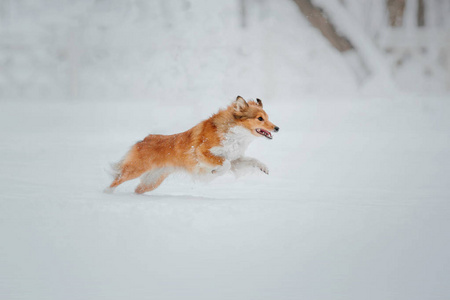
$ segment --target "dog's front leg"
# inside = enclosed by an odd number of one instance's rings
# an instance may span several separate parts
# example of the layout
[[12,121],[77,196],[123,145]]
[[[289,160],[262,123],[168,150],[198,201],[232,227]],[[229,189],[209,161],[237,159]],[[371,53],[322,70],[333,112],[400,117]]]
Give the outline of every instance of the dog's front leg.
[[217,167],[216,169],[212,170],[212,173],[215,175],[222,175],[229,171],[231,168],[231,162],[228,160],[224,160],[221,166]]
[[246,157],[241,157],[231,162],[231,169],[236,175],[240,175],[242,171],[256,168],[260,170],[266,174],[269,174],[269,170],[267,166],[265,164],[254,158]]
[[198,161],[205,164],[210,167],[211,167],[210,172],[215,175],[222,175],[231,169],[231,162],[222,156],[217,155],[213,154],[210,150],[205,150],[207,151],[199,151],[197,155],[198,155]]

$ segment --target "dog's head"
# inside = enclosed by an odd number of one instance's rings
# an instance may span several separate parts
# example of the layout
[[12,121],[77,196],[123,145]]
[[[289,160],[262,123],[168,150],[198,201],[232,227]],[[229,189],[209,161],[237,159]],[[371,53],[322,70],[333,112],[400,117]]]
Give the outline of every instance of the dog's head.
[[269,139],[272,139],[272,135],[271,132],[278,132],[280,128],[270,122],[267,113],[263,109],[263,105],[261,100],[257,98],[256,101],[246,101],[239,95],[232,104],[233,111],[233,115],[239,125],[245,127],[250,130],[253,135],[258,136],[263,136]]

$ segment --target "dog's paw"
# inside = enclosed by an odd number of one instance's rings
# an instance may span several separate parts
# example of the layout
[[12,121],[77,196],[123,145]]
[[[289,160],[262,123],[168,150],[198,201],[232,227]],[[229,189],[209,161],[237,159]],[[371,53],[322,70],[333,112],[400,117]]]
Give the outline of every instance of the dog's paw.
[[256,166],[256,167],[260,169],[258,170],[260,170],[266,174],[269,175],[269,170],[267,166],[261,163]]
[[106,187],[103,191],[104,193],[111,194],[114,192],[114,188],[108,187]]

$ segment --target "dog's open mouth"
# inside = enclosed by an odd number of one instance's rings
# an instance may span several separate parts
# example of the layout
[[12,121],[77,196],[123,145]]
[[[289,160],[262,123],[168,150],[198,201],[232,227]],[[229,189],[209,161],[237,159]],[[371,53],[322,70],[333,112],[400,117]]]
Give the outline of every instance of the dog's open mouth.
[[256,131],[258,133],[261,135],[262,135],[269,139],[272,139],[272,136],[270,132],[261,128],[257,128]]

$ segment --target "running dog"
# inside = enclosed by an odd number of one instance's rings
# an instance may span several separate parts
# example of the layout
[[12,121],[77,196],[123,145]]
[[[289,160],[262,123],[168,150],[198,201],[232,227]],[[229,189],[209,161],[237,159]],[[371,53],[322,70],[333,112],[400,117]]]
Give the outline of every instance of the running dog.
[[272,139],[272,132],[278,132],[279,128],[269,121],[269,117],[263,109],[262,100],[246,101],[239,95],[233,103],[187,131],[171,135],[149,135],[134,145],[122,160],[112,166],[114,179],[110,186],[104,191],[112,192],[117,186],[126,181],[140,177],[141,181],[134,191],[139,194],[154,190],[172,173],[178,171],[184,171],[193,175],[203,175],[208,174],[214,176],[222,175],[230,170],[235,173],[245,169],[252,169],[257,168],[268,175],[269,171],[265,165],[256,159],[244,156],[247,147],[257,137]]

